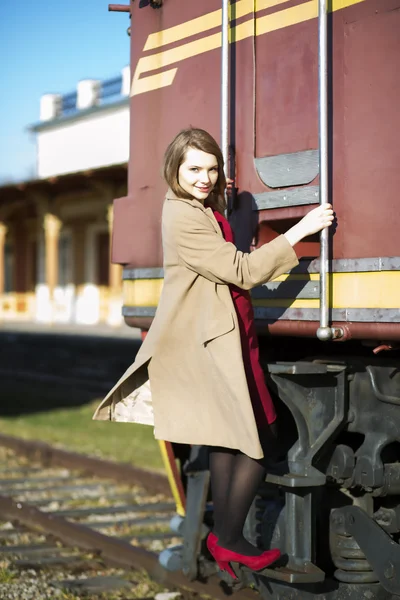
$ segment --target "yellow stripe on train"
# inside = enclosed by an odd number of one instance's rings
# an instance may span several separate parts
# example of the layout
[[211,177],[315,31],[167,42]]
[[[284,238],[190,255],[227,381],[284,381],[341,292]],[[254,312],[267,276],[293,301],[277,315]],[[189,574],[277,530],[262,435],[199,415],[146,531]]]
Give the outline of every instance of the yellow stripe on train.
[[[395,309],[400,308],[399,290],[400,286],[400,271],[379,271],[371,272],[334,273],[331,277],[331,285],[333,300],[333,308],[365,308]],[[123,285],[123,297],[124,305],[128,307],[157,307],[161,292],[163,279],[138,279],[136,280],[124,280]],[[268,299],[253,299],[253,306],[305,308],[318,308],[320,299],[302,299],[292,298],[286,299],[277,297],[272,300]],[[294,275],[288,274],[280,277],[274,281],[319,281],[319,274],[303,275],[298,274]],[[275,293],[279,295],[279,288]]]
[[129,306],[136,306],[157,307],[161,293],[163,283],[163,279],[139,279],[135,280],[123,280],[123,295],[124,305]]
[[[257,16],[254,23],[254,14],[266,9],[283,4],[289,0],[240,0],[231,7],[231,18],[239,19],[244,16],[251,14],[251,18],[231,28],[230,33],[230,40],[236,42],[253,36],[257,36],[312,19],[318,17],[318,0],[313,0],[263,16]],[[177,47],[140,58],[137,64],[132,81],[131,96],[172,85],[178,69],[178,66],[152,75],[145,75],[151,71],[163,69],[168,66],[181,61],[221,47],[221,32],[217,31],[197,40],[184,43]],[[149,35],[144,46],[143,51],[153,50],[184,39],[200,33],[207,32],[221,26],[222,14],[220,9],[178,25]],[[366,0],[332,0],[332,11],[336,11]]]
[[[143,50],[147,51],[155,49],[210,30],[214,28],[220,28],[222,24],[222,10],[219,9],[172,27],[150,34],[148,37]],[[289,2],[291,0],[238,0],[236,3],[229,6],[230,14],[230,20],[239,19],[249,14],[263,10]]]

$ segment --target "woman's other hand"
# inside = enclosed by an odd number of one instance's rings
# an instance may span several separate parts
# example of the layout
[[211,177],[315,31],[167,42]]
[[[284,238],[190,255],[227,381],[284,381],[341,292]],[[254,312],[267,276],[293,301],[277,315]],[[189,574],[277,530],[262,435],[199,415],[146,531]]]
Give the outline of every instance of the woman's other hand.
[[318,232],[327,227],[331,226],[334,220],[334,213],[331,204],[327,203],[328,204],[323,204],[313,209],[308,213],[293,227],[284,234],[292,246],[298,243],[299,241],[308,236]]
[[234,188],[234,180],[229,178],[226,178],[226,192],[229,197],[231,195]]

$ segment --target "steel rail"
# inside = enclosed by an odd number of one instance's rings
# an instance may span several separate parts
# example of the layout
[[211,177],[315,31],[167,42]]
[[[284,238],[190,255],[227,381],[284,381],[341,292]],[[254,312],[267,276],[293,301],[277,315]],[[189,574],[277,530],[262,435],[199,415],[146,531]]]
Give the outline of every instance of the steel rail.
[[[217,577],[212,577],[205,583],[198,581],[190,581],[180,572],[168,572],[158,563],[158,555],[141,548],[135,547],[125,541],[105,535],[80,524],[72,523],[61,517],[43,512],[31,505],[15,501],[8,497],[0,496],[0,516],[4,519],[21,524],[31,529],[52,535],[65,544],[82,550],[96,552],[104,562],[112,566],[123,568],[145,569],[148,574],[155,580],[172,587],[189,590],[201,595],[206,595],[219,600],[226,599],[226,594]],[[254,592],[247,590],[237,595],[240,599],[253,600],[257,597]]]
[[127,464],[114,462],[109,460],[101,459],[70,451],[59,449],[40,441],[28,440],[11,436],[0,434],[0,446],[6,447],[21,455],[27,456],[32,460],[36,460],[47,467],[52,466],[58,466],[71,469],[109,479],[130,485],[140,485],[152,493],[159,493],[171,497],[171,491],[168,480],[164,475]]
[[[329,159],[328,136],[328,4],[328,0],[319,0],[318,23],[318,81],[319,89],[318,94],[319,130],[319,172],[320,176],[319,189],[319,203],[323,205],[329,203]],[[316,334],[319,340],[326,341],[336,338],[340,338],[342,334],[340,328],[334,328],[329,325],[329,299],[330,295],[329,282],[329,228],[324,228],[320,234],[320,324]]]

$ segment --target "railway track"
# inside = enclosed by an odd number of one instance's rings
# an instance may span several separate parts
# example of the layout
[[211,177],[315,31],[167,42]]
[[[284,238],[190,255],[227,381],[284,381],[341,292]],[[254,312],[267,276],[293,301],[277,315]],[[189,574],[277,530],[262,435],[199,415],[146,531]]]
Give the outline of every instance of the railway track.
[[[177,590],[187,598],[204,595],[221,600],[233,591],[216,575],[208,577],[206,581],[189,581],[181,571],[169,572],[159,565],[158,555],[164,548],[182,544],[182,539],[171,531],[169,523],[175,512],[167,479],[161,475],[134,467],[63,450],[38,441],[29,441],[0,434],[0,600],[75,600],[86,598],[93,600],[125,600],[154,598],[157,593]],[[59,406],[69,405],[72,397],[79,403],[104,393],[125,369],[140,341],[124,340],[94,339],[70,336],[44,335],[5,332],[0,337],[0,347],[4,347],[4,359],[0,371],[4,394],[13,400],[5,405],[5,414],[18,414],[31,409],[31,395],[27,393],[33,383],[40,386],[38,410],[53,409],[55,393]],[[254,593],[249,590],[236,591],[236,598],[254,600]]]
[[72,600],[81,598],[123,600],[138,598],[154,598],[157,593],[179,590],[187,596],[206,594],[215,598],[224,598],[225,591],[219,579],[214,577],[206,583],[190,582],[179,572],[167,572],[158,563],[158,553],[169,546],[181,544],[183,540],[168,527],[175,508],[170,496],[166,480],[161,476],[127,466],[81,456],[42,444],[0,435],[0,598],[7,600],[52,600],[57,598]]

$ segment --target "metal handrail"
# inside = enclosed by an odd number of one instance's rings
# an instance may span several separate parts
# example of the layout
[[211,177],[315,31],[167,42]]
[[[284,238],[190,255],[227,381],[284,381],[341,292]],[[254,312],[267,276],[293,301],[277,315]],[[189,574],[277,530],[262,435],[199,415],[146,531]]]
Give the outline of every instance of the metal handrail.
[[224,168],[225,176],[228,177],[229,142],[229,136],[228,132],[229,122],[229,0],[222,0],[222,16],[221,39],[221,148],[224,161]]
[[[329,203],[328,179],[329,175],[328,134],[328,26],[328,0],[319,0],[318,29],[318,49],[319,65],[318,70],[319,92],[319,170],[320,174],[319,191],[319,201],[321,205]],[[341,329],[330,327],[329,322],[329,297],[330,293],[329,284],[329,228],[324,228],[320,234],[320,325],[317,331],[318,340],[325,341],[340,337],[343,333]]]

